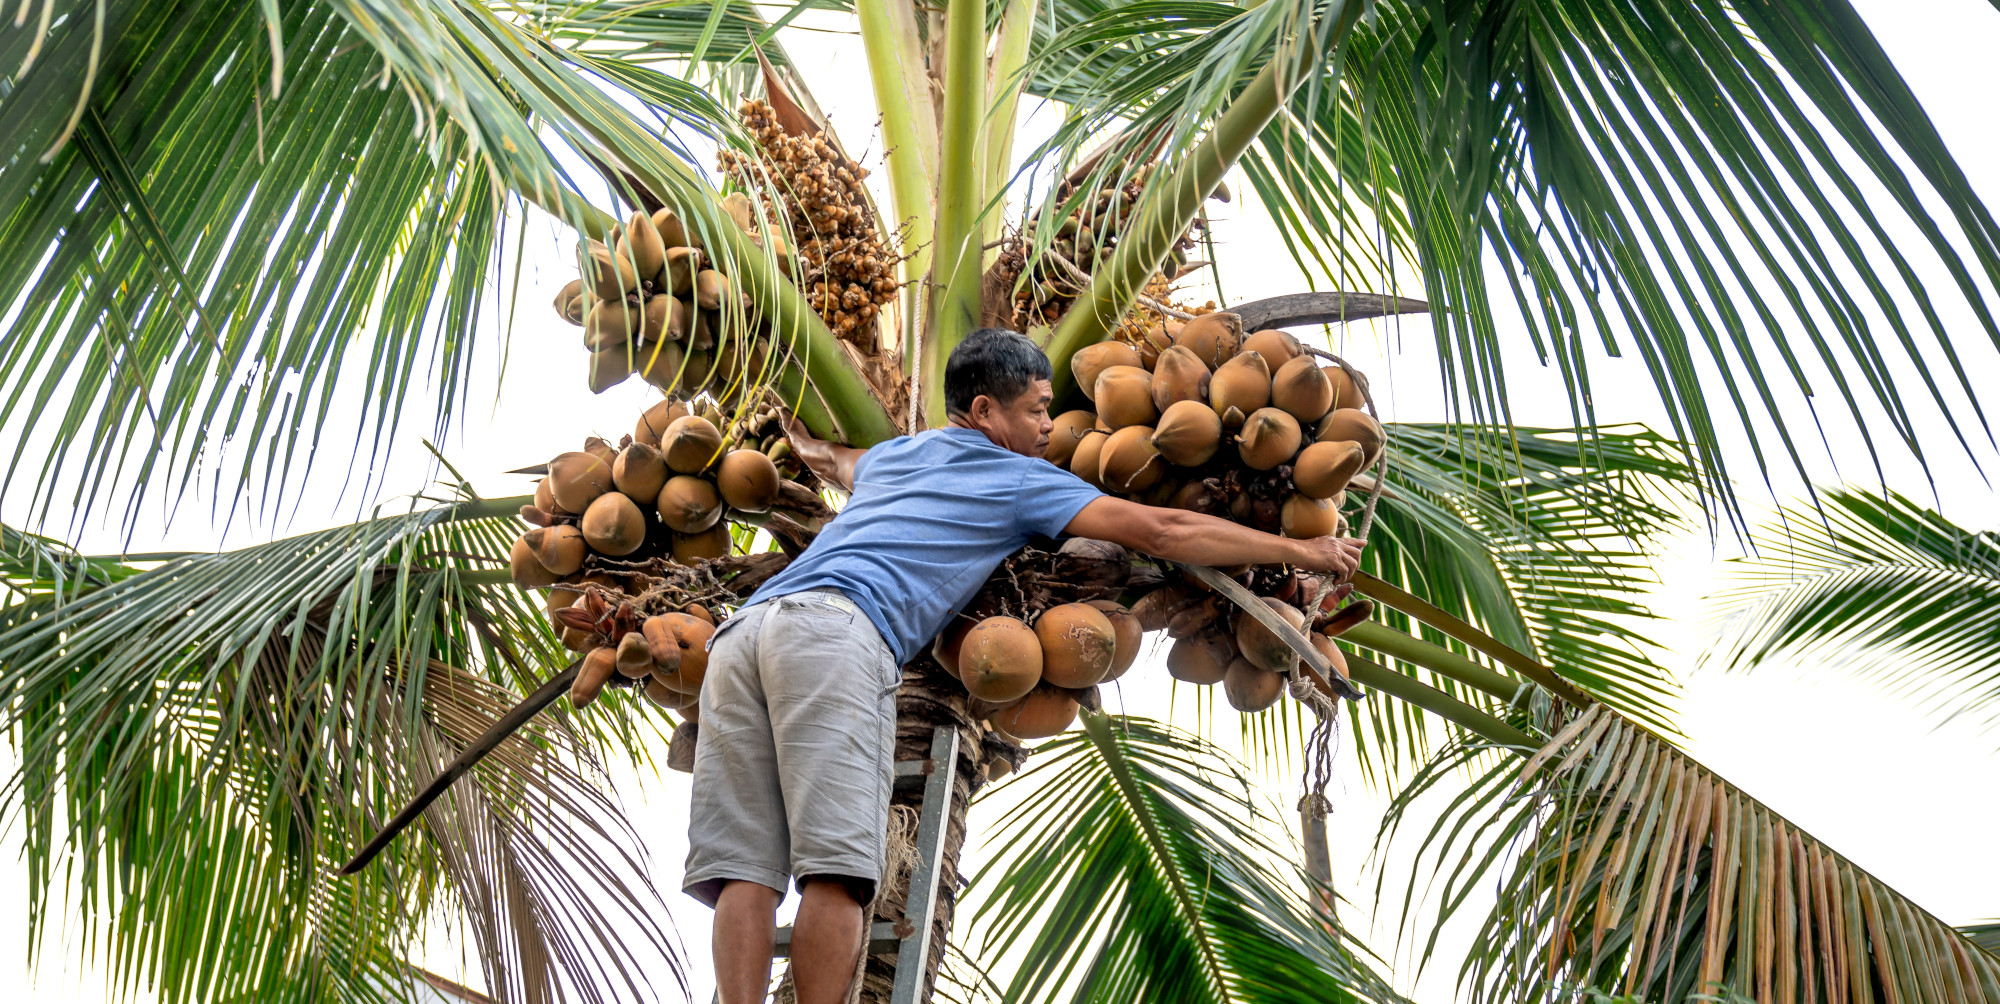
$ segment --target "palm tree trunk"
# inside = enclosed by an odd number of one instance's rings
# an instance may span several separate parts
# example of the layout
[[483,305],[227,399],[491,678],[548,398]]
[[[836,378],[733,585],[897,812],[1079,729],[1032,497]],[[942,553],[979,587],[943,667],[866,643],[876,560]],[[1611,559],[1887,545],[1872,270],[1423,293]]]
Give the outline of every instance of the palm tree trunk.
[[[968,714],[965,690],[925,654],[908,665],[898,697],[896,760],[918,760],[928,758],[935,730],[942,725],[959,729],[961,754],[956,763],[938,883],[938,898],[932,913],[932,938],[919,1000],[928,1000],[945,953],[961,882],[959,859],[966,836],[967,810],[980,763],[978,753],[986,730]],[[874,919],[894,923],[904,920],[909,881],[909,862],[891,861],[885,885],[874,906]],[[897,955],[873,955],[867,960],[859,1000],[865,1004],[888,1004],[897,975]],[[922,792],[899,793],[892,802],[891,821],[906,820],[909,831],[913,835]]]

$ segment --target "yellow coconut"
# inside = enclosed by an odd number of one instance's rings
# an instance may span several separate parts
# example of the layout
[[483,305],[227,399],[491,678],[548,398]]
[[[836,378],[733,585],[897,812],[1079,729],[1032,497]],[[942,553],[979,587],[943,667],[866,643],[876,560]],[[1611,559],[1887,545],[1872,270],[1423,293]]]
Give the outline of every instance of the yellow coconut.
[[1337,365],[1324,367],[1324,372],[1334,391],[1333,408],[1361,408],[1367,401],[1352,373]]
[[1288,332],[1277,329],[1262,329],[1243,339],[1242,351],[1256,351],[1263,357],[1267,365],[1275,371],[1303,355],[1303,348],[1298,339]]
[[642,633],[633,630],[623,636],[615,648],[617,669],[620,675],[629,679],[637,680],[652,675],[654,664]]
[[1102,491],[1105,487],[1101,479],[1101,463],[1102,449],[1109,437],[1108,434],[1093,429],[1085,434],[1078,442],[1070,459],[1069,470],[1079,478]]
[[1161,353],[1153,369],[1151,389],[1155,407],[1164,414],[1174,403],[1182,401],[1205,401],[1210,387],[1211,371],[1190,349],[1173,345]]
[[554,305],[557,312],[565,320],[574,325],[582,325],[585,315],[582,311],[588,308],[581,279],[569,281],[559,292],[555,298]]
[[556,514],[562,511],[555,501],[550,480],[546,477],[537,481],[534,495],[535,507],[546,513]]
[[1286,681],[1282,675],[1257,667],[1239,656],[1227,669],[1223,682],[1223,689],[1227,702],[1239,712],[1248,713],[1260,712],[1274,706],[1283,695]]
[[528,542],[524,536],[515,541],[510,551],[510,573],[515,584],[522,589],[546,588],[555,584],[561,578],[558,574],[551,571],[540,563],[536,554],[536,548]]
[[1159,482],[1166,466],[1152,442],[1155,429],[1148,426],[1136,425],[1122,428],[1111,434],[1101,448],[1100,455],[1099,483],[1107,490],[1122,494],[1132,494],[1148,490]]
[[692,564],[703,559],[715,559],[728,556],[733,546],[727,523],[718,522],[708,530],[691,534],[674,533],[671,549],[674,560],[684,564]]
[[588,249],[583,266],[583,279],[600,301],[621,301],[629,294],[639,292],[639,277],[630,259],[614,255],[611,250],[601,245],[592,244]]
[[681,712],[694,708],[699,702],[699,694],[682,694],[672,691],[656,678],[651,678],[646,681],[644,688],[646,696],[654,703],[665,710]]
[[668,480],[656,497],[656,508],[663,522],[676,533],[690,534],[702,532],[714,526],[723,513],[723,501],[715,486],[709,481],[690,475],[676,475]]
[[618,242],[620,255],[631,257],[640,280],[656,283],[665,262],[666,246],[660,233],[648,215],[636,210],[626,222],[623,235]]
[[579,451],[562,454],[550,461],[548,481],[555,502],[563,511],[578,514],[585,512],[594,500],[613,488],[611,464],[591,454]]
[[1198,598],[1196,594],[1185,586],[1169,584],[1160,586],[1146,593],[1133,603],[1131,612],[1138,621],[1142,631],[1158,631],[1166,628],[1171,618],[1185,607],[1195,602]]
[[671,672],[654,674],[669,689],[679,693],[697,693],[703,683],[708,657],[707,645],[715,630],[714,626],[688,614],[672,612],[648,619],[649,624],[657,622],[658,628],[647,632],[650,646],[654,648],[662,647],[658,642],[669,637],[678,650],[671,662],[675,667]]
[[558,525],[530,530],[522,536],[535,550],[537,560],[552,573],[562,577],[579,571],[588,553],[587,543],[579,528],[569,525]]
[[961,616],[953,616],[934,640],[932,647],[932,655],[943,669],[956,680],[960,677],[959,656],[965,636],[977,622]]
[[622,383],[632,375],[631,345],[621,344],[614,347],[589,353],[586,369],[587,384],[593,393],[600,394]]
[[684,300],[692,299],[696,292],[695,276],[703,266],[704,256],[700,250],[689,247],[667,249],[659,287],[660,291]]
[[1175,403],[1166,409],[1153,432],[1152,445],[1170,463],[1183,467],[1197,467],[1211,460],[1221,445],[1222,430],[1221,419],[1206,403],[1198,400],[1183,400]]
[[1271,384],[1269,371],[1261,356],[1252,352],[1244,352],[1233,357],[1215,371],[1210,381],[1208,398],[1210,405],[1226,426],[1235,427],[1241,424],[1244,417],[1269,405]]
[[1204,686],[1220,682],[1224,677],[1228,666],[1235,656],[1233,643],[1226,633],[1219,631],[1208,631],[1176,640],[1170,648],[1166,660],[1167,671],[1176,680]]
[[1066,468],[1084,434],[1096,424],[1096,414],[1085,410],[1075,410],[1061,414],[1054,419],[1044,457],[1057,466]]
[[1152,425],[1159,415],[1151,394],[1152,374],[1137,366],[1114,365],[1106,368],[1098,377],[1093,398],[1097,406],[1098,419],[1111,430],[1137,425]]
[[1175,337],[1175,344],[1188,348],[1213,372],[1238,352],[1242,341],[1242,325],[1238,315],[1228,312],[1217,312],[1196,317],[1184,323]]
[[668,467],[678,474],[697,474],[704,470],[720,453],[723,441],[717,425],[706,418],[690,415],[674,421],[662,436],[662,450]]
[[1309,357],[1302,356],[1285,363],[1272,377],[1271,404],[1290,414],[1303,425],[1314,423],[1327,414],[1333,405],[1334,390],[1324,371]]
[[1011,702],[1027,695],[1042,678],[1043,654],[1034,630],[1018,619],[1003,616],[986,618],[968,631],[959,651],[960,679],[972,697],[995,703]]
[[650,500],[656,498],[669,476],[663,457],[655,447],[635,441],[619,452],[612,466],[613,482],[618,491],[635,500]]
[[732,508],[746,512],[764,512],[779,498],[780,476],[773,462],[759,450],[746,448],[730,451],[717,467],[716,482],[719,493]]
[[620,347],[629,341],[640,337],[644,324],[644,313],[641,306],[629,300],[597,300],[585,317],[584,347],[594,352]]
[[1276,408],[1263,408],[1253,413],[1247,418],[1239,435],[1238,453],[1245,465],[1256,470],[1271,470],[1289,461],[1297,454],[1302,436],[1298,423],[1292,416]]
[[1361,445],[1350,441],[1309,443],[1299,454],[1294,463],[1293,482],[1299,494],[1316,499],[1330,499],[1343,493],[1351,479],[1362,470],[1366,457]]
[[1136,346],[1141,358],[1141,365],[1150,370],[1155,368],[1157,360],[1167,347],[1174,345],[1174,334],[1163,324],[1156,324],[1149,327]]
[[1338,535],[1343,524],[1338,504],[1334,499],[1320,500],[1296,493],[1285,501],[1282,508],[1280,520],[1283,536],[1301,539]]
[[684,224],[672,210],[662,208],[652,213],[651,220],[656,230],[660,235],[664,244],[669,247],[685,246],[690,243],[688,230]]
[[1327,415],[1317,426],[1315,439],[1320,442],[1334,442],[1345,441],[1357,443],[1365,452],[1364,469],[1378,459],[1386,441],[1381,425],[1373,417],[1362,411],[1351,408],[1338,408]]
[[584,441],[582,450],[608,465],[614,464],[618,451],[609,441],[597,436],[588,436]]
[[1112,626],[1115,638],[1115,652],[1111,667],[1099,682],[1106,682],[1120,678],[1136,661],[1143,639],[1143,629],[1138,618],[1123,605],[1111,600],[1091,600],[1088,605],[1104,614]]
[[615,650],[608,646],[592,647],[585,655],[578,674],[571,685],[570,696],[574,707],[579,708],[587,706],[597,698],[604,688],[617,673]]
[[1071,360],[1072,371],[1078,386],[1090,399],[1095,400],[1095,390],[1098,378],[1103,371],[1113,366],[1126,366],[1143,369],[1141,356],[1134,347],[1120,341],[1105,341],[1086,346],[1075,353]]
[[618,492],[608,492],[593,501],[583,514],[580,524],[582,534],[594,550],[610,556],[623,556],[636,550],[644,543],[647,519],[630,497]]
[[732,287],[728,279],[713,269],[703,269],[696,274],[694,281],[695,303],[702,310],[719,310],[732,291]]
[[1020,701],[992,716],[990,720],[994,726],[1008,735],[1021,740],[1036,740],[1049,738],[1060,734],[1076,721],[1080,705],[1073,690],[1045,684],[1036,687]]
[[1042,679],[1048,684],[1073,689],[1096,685],[1110,670],[1116,658],[1116,632],[1108,617],[1101,611],[1083,603],[1069,603],[1050,608],[1037,618],[1034,629],[1043,654]]
[[[1238,653],[1255,666],[1276,673],[1289,673],[1298,660],[1296,652],[1258,619],[1245,611],[1239,611],[1234,639]],[[1258,597],[1269,609],[1295,630],[1303,631],[1306,617],[1299,609],[1276,597]]]
[[635,425],[633,436],[635,441],[658,448],[662,436],[673,421],[690,413],[686,402],[668,399],[658,402],[647,409]]

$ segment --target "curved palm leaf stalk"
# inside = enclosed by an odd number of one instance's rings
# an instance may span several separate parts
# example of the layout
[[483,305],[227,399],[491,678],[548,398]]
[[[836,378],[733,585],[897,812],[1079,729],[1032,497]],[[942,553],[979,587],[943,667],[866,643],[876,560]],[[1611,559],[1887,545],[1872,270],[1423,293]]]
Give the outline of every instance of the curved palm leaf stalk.
[[1054,365],[1056,396],[1060,401],[1075,383],[1067,361],[1075,352],[1106,337],[1114,329],[1179,237],[1187,232],[1205,200],[1301,84],[1320,73],[1337,80],[1340,52],[1366,4],[1355,0],[1335,0],[1318,23],[1301,27],[1290,51],[1277,51],[1215,122],[1207,135],[1181,159],[1164,181],[1148,188],[1134,213],[1134,220],[1109,258],[1093,271],[1089,287],[1071,306],[1054,330],[1045,349]]
[[925,380],[923,412],[930,426],[944,425],[946,418],[942,373],[951,351],[979,324],[983,220],[988,216],[984,186],[987,171],[984,141],[986,134],[986,3],[982,0],[953,0],[946,10],[945,79],[931,297],[920,358]]
[[2000,722],[2000,533],[1970,530],[1893,491],[1879,496],[1844,487],[1819,494],[1819,507],[1793,506],[1781,515],[1781,524],[1762,527],[1755,540],[1762,554],[1730,562],[1739,583],[1714,597],[1725,627],[1724,644],[1711,657],[1726,667],[1753,668],[1786,654],[1799,658],[1821,656],[1895,692],[1911,694],[1949,718],[1985,714],[1982,728]]
[[[1589,986],[1646,1000],[1684,1000],[1691,994],[1740,994],[1760,1001],[2000,1001],[2000,960],[1657,736],[1597,705],[1572,718],[1531,758],[1487,770],[1423,842],[1451,872],[1440,889],[1439,926],[1457,910],[1469,890],[1498,884],[1499,897],[1460,973],[1472,1001],[1531,1001]],[[1420,785],[1405,793],[1383,825],[1387,833],[1421,791]],[[1461,748],[1441,755],[1439,766],[1470,761]]]
[[383,868],[338,881],[329,873],[360,836],[498,717],[558,657],[544,614],[515,589],[471,585],[456,571],[460,562],[503,564],[522,498],[473,501],[304,535],[226,553],[176,557],[151,570],[77,555],[47,540],[7,532],[0,573],[12,601],[0,609],[0,686],[8,696],[3,723],[19,742],[19,764],[6,789],[27,820],[32,925],[46,924],[57,881],[77,880],[84,916],[109,918],[106,946],[115,984],[148,987],[167,1002],[235,997],[283,1001],[400,999],[421,923],[441,912],[463,919],[495,997],[509,1001],[649,995],[660,965],[680,977],[636,836],[621,825],[594,769],[614,732],[625,745],[644,721],[624,714],[539,726],[498,745],[490,762],[427,811],[416,839],[388,850]]
[[1078,999],[1200,1004],[1304,1000],[1395,1004],[1404,1000],[1362,962],[1360,947],[1301,907],[1312,879],[1275,863],[1282,859],[1265,834],[1276,822],[1254,798],[1251,782],[1217,750],[1200,739],[1142,719],[1086,713],[1082,729],[1041,745],[1030,775],[1042,780],[1004,816],[992,845],[1005,849],[976,876],[972,889],[981,900],[973,916],[991,955],[1002,947],[1032,941],[1007,991],[1007,1000],[1043,1000],[1059,993]]

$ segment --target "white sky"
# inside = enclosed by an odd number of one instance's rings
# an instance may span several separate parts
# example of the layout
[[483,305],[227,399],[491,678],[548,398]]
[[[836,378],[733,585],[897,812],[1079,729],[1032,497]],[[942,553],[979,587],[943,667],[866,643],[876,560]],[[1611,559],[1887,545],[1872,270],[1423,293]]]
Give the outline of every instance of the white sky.
[[[1947,921],[1960,924],[2000,915],[2000,867],[1991,851],[2000,821],[2000,735],[1958,726],[1937,728],[1911,708],[1819,665],[1776,666],[1745,677],[1696,666],[1712,638],[1703,624],[1703,597],[1716,587],[1720,561],[1740,552],[1727,538],[1712,546],[1705,531],[1688,534],[1661,564],[1652,635],[1666,646],[1661,658],[1687,685],[1679,721],[1697,758]],[[596,398],[586,392],[576,333],[547,309],[556,288],[574,276],[562,227],[539,217],[530,223],[530,255],[506,377],[491,397],[499,354],[488,353],[474,380],[474,405],[443,452],[488,496],[524,493],[530,482],[497,473],[537,462],[596,432],[615,439],[654,395],[637,380]],[[1863,0],[1858,4],[1990,207],[2000,207],[2000,145],[1993,132],[1994,52],[2000,52],[2000,16],[1983,0]],[[1444,416],[1428,322],[1420,318],[1348,330],[1333,346],[1370,373],[1389,418],[1430,422]],[[838,35],[792,32],[787,44],[850,149],[879,150],[858,43]],[[1306,288],[1271,230],[1241,201],[1214,208],[1228,293],[1239,301]],[[653,877],[665,889],[678,887],[687,792],[684,774],[620,785],[622,796],[653,849]],[[1333,858],[1345,895],[1365,908],[1374,880],[1360,871],[1383,802],[1345,762],[1334,793]],[[2000,499],[1965,456],[1939,447],[1932,473],[1945,515],[1975,528],[2000,528]],[[57,932],[23,1001],[101,1000],[102,974],[76,953],[78,931]],[[1598,362],[1593,370],[1601,422],[1659,421],[1644,369],[1630,358]],[[1566,426],[1569,415],[1552,371],[1537,371],[1523,338],[1508,364],[1517,422]],[[215,547],[205,494],[165,528],[157,512],[148,513],[132,541],[133,549]],[[319,476],[284,533],[355,519],[363,500],[339,497],[339,469]],[[1449,1001],[1465,931],[1455,931],[1423,977],[1398,954],[1399,982],[1421,1002]],[[426,415],[407,424],[393,465],[380,473],[388,498],[420,489],[430,473],[418,441]],[[1170,715],[1167,678],[1156,654],[1126,677],[1125,709],[1162,718]],[[675,895],[669,903],[694,965],[697,1000],[708,1000],[707,911]],[[1980,387],[2000,385],[2000,364],[1963,308],[1947,313]],[[1871,481],[1858,436],[1838,420],[1828,422],[1828,453],[1839,460],[1838,475]],[[1741,446],[1731,452],[1752,507],[1794,496],[1801,486],[1780,470],[1767,494]],[[1888,456],[1889,484],[1916,498],[1930,492],[1914,462]],[[99,519],[74,536],[86,550],[116,551],[120,534]],[[477,984],[455,948],[441,946],[429,964],[444,974]],[[230,527],[225,540],[234,547],[272,534],[263,518]],[[1225,749],[1239,748],[1233,715],[1225,711],[1207,730]],[[0,897],[25,896],[25,875],[18,865],[0,871]],[[24,916],[11,914],[0,925],[0,946],[22,946]],[[1268,793],[1285,806],[1296,797],[1296,778],[1272,778]],[[23,492],[0,499],[0,514],[17,524],[25,514]],[[1801,408],[1787,417],[1806,446],[1815,439]],[[1384,954],[1396,951],[1392,928],[1369,935]],[[1919,411],[1938,444],[1950,442],[1934,415]],[[1174,719],[1200,728],[1183,693]],[[1,857],[18,862],[19,834],[9,834]],[[1824,482],[1838,476],[1822,455],[1813,477]],[[1977,457],[1989,471],[1999,458],[1987,447]]]

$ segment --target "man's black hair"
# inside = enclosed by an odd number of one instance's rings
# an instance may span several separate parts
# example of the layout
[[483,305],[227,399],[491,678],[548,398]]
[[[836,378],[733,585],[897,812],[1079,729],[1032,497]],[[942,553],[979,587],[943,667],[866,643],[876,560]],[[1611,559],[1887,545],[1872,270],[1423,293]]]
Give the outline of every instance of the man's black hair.
[[966,414],[977,396],[985,395],[999,402],[1011,401],[1027,390],[1035,380],[1051,379],[1053,371],[1049,359],[1033,341],[1020,333],[998,328],[982,328],[974,331],[952,351],[945,366],[944,391],[948,414]]

